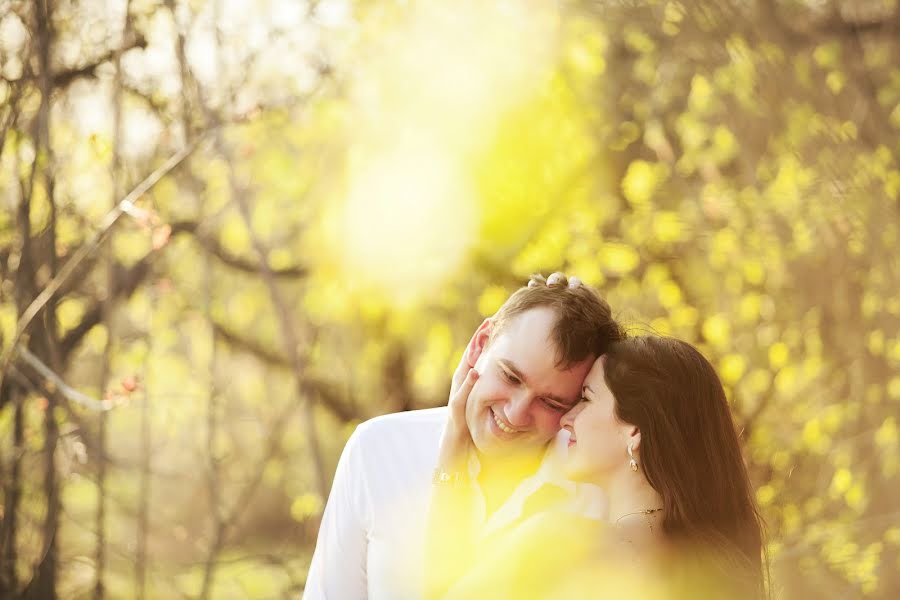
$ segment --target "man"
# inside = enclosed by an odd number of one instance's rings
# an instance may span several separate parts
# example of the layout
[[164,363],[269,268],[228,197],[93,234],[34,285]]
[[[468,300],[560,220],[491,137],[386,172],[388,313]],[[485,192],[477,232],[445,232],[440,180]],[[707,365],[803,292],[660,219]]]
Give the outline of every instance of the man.
[[[560,417],[580,399],[582,383],[596,357],[623,335],[608,306],[595,291],[556,272],[545,281],[537,276],[513,294],[493,317],[484,320],[470,340],[453,381],[458,386],[471,367],[481,374],[469,397],[465,417],[475,450],[468,473],[482,503],[480,530],[488,534],[519,519],[533,499],[549,487],[561,489],[585,513],[599,518],[599,490],[580,489],[563,478],[557,467],[565,450],[565,437],[559,437]],[[432,485],[445,485],[447,473],[435,469],[448,415],[446,407],[381,416],[361,424],[349,439],[341,456],[323,519],[304,594],[305,600],[415,599],[423,597],[425,533]]]

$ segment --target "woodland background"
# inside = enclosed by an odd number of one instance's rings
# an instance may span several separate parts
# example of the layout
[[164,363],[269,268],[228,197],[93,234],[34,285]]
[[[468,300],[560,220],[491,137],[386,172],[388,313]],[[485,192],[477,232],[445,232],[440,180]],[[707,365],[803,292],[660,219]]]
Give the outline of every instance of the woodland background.
[[297,598],[302,592],[323,503],[340,450],[355,424],[374,415],[443,404],[454,364],[474,328],[533,272],[567,271],[596,286],[634,329],[669,333],[700,345],[725,380],[768,529],[777,598],[900,598],[900,433],[900,166],[900,4],[897,0],[541,1],[237,0],[0,0],[0,337],[3,363],[0,390],[0,596],[28,598]]

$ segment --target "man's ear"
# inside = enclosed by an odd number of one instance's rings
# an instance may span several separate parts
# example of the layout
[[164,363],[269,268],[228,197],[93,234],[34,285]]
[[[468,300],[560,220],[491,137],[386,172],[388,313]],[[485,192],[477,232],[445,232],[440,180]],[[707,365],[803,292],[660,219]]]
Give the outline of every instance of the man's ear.
[[491,319],[487,318],[480,325],[471,339],[466,349],[465,356],[466,361],[470,368],[474,368],[479,359],[483,353],[488,344],[493,324]]

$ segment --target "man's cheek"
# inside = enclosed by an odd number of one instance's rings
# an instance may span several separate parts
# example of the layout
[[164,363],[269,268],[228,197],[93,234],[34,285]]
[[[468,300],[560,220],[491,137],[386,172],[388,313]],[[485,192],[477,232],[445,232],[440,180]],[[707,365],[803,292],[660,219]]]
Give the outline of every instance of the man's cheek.
[[485,391],[484,386],[481,385],[482,381],[477,381],[471,392],[467,401],[466,410],[467,419],[477,419],[478,417],[483,411],[485,407]]
[[487,365],[488,360],[486,352],[482,352],[477,359],[473,367],[480,376],[484,375]]

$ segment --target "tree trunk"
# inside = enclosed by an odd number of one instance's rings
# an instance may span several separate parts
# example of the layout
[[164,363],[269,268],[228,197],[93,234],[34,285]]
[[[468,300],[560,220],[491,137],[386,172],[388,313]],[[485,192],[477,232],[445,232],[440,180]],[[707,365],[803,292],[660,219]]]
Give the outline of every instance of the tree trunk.
[[[54,197],[54,169],[50,139],[50,107],[52,91],[51,48],[53,41],[53,29],[52,25],[53,9],[51,0],[38,0],[35,4],[40,72],[41,103],[35,129],[36,167],[41,169],[46,201],[49,205],[49,223],[47,233],[47,262],[51,278],[56,275],[56,207]],[[45,467],[43,487],[47,505],[43,528],[43,552],[30,592],[33,597],[45,600],[57,599],[56,587],[58,568],[58,535],[61,506],[60,487],[55,461],[55,455],[60,433],[55,412],[60,399],[58,392],[52,392],[47,395],[46,409],[44,419],[44,443],[43,452]],[[44,357],[57,373],[63,372],[58,349],[58,337],[55,298],[51,298],[45,307],[44,317],[34,333],[40,346],[44,348]]]

